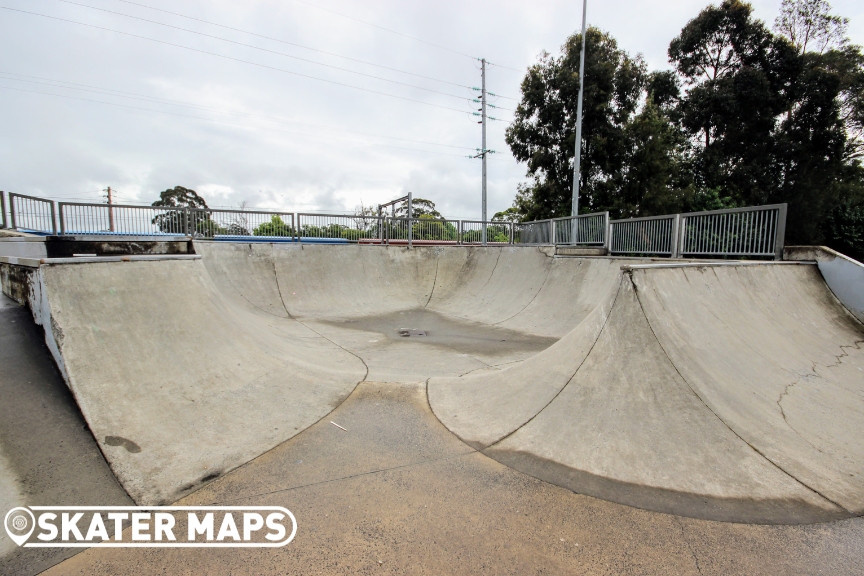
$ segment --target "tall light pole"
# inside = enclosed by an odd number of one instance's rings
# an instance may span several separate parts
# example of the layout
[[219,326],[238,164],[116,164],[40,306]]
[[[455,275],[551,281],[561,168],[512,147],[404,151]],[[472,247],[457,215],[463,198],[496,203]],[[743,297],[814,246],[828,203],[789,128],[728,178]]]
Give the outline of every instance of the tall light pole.
[[[577,108],[575,152],[574,157],[574,170],[572,200],[572,216],[578,216],[579,208],[580,169],[581,157],[582,125],[583,98],[584,88],[584,70],[586,39],[586,22],[587,0],[583,0],[583,10],[579,77],[579,88]],[[577,243],[575,223],[574,220],[574,233],[572,239],[572,243]]]

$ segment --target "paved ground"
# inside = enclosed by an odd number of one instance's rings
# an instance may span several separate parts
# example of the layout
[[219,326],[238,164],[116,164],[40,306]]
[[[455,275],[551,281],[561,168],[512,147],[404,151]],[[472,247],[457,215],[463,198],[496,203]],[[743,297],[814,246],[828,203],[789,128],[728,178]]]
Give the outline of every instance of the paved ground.
[[[288,507],[298,518],[298,534],[290,545],[277,550],[91,549],[47,571],[48,575],[89,574],[455,574],[579,574],[782,575],[825,574],[848,575],[864,573],[864,518],[804,526],[757,526],[697,520],[637,509],[583,496],[524,475],[498,463],[457,440],[430,414],[423,384],[374,383],[365,382],[337,410],[312,428],[182,500],[181,504],[279,505]],[[331,419],[348,430],[344,431],[331,424]]]
[[[12,507],[27,505],[130,505],[131,501],[112,474],[45,346],[41,328],[35,325],[29,311],[0,294],[0,426],[0,509],[3,515]],[[0,574],[34,574],[75,553],[67,549],[19,549],[9,540],[4,530],[0,534]]]

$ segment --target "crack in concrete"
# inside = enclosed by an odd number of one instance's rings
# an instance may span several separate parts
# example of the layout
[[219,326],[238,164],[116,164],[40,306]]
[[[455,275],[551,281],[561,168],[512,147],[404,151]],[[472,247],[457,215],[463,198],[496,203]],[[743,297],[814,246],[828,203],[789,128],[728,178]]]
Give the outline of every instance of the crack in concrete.
[[698,574],[703,574],[699,562],[698,557],[689,540],[687,537],[682,520],[679,516],[674,516],[674,517],[678,524],[681,531],[681,536],[686,544],[689,551],[694,562],[694,564]]
[[377,469],[311,483],[260,493],[240,497],[227,500],[216,501],[206,505],[218,505],[250,499],[315,486],[366,476],[377,474],[390,471],[410,468],[429,463],[450,460],[474,454],[479,451],[472,449],[467,452],[463,452],[453,455],[423,460],[416,462],[390,467]]
[[423,308],[426,309],[430,302],[432,297],[433,297],[435,288],[437,283],[437,278],[439,269],[440,261],[440,252],[436,259],[436,270],[435,277],[433,281],[433,285],[426,303],[424,304]]

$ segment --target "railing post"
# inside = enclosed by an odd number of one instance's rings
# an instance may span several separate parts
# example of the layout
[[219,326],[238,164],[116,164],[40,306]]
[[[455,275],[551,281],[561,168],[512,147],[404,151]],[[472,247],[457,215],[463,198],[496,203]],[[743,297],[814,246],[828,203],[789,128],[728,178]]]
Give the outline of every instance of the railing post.
[[300,226],[300,213],[294,213],[293,216],[296,242],[299,243],[300,241],[300,235],[301,231]]
[[611,252],[611,245],[610,238],[611,232],[609,212],[607,211],[603,213],[603,247],[607,250],[607,254]]
[[10,193],[9,196],[10,210],[11,224],[11,228],[17,230],[17,223],[15,207],[15,198],[13,193]]
[[52,232],[53,236],[57,234],[57,227],[55,201],[50,201],[51,222]]
[[788,205],[784,203],[778,208],[776,233],[774,251],[775,252],[774,257],[775,260],[782,260],[785,244],[785,232],[787,212]]
[[514,244],[514,222],[511,221],[509,224],[510,231],[509,236],[509,244]]
[[557,229],[557,224],[554,219],[550,219],[550,223],[551,245],[557,245],[557,235],[556,237]]
[[679,237],[681,222],[681,214],[675,214],[672,225],[670,252],[670,258],[680,258],[679,249]]
[[463,245],[463,224],[462,220],[458,220],[458,235],[457,237],[458,241],[458,245]]
[[0,222],[3,225],[0,225],[0,229],[4,229],[7,228],[6,213],[5,192],[0,191]]
[[407,222],[408,226],[408,235],[407,233],[408,246],[409,250],[412,246],[412,238],[413,234],[412,219],[412,207],[413,209],[412,200],[412,193],[408,191],[408,205],[407,214],[408,218]]
[[65,236],[65,226],[64,207],[64,203],[60,202],[58,205],[59,214],[60,234]]

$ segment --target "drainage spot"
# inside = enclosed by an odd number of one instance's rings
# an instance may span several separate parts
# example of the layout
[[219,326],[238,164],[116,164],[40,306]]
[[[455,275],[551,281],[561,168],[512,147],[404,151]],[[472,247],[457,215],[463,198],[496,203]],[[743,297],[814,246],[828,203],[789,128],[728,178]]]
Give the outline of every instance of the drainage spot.
[[401,337],[422,336],[428,336],[425,330],[401,328],[396,329]]
[[104,440],[105,444],[112,446],[121,446],[125,448],[128,452],[133,453],[137,453],[141,452],[141,447],[132,441],[122,437],[116,436],[106,436]]

